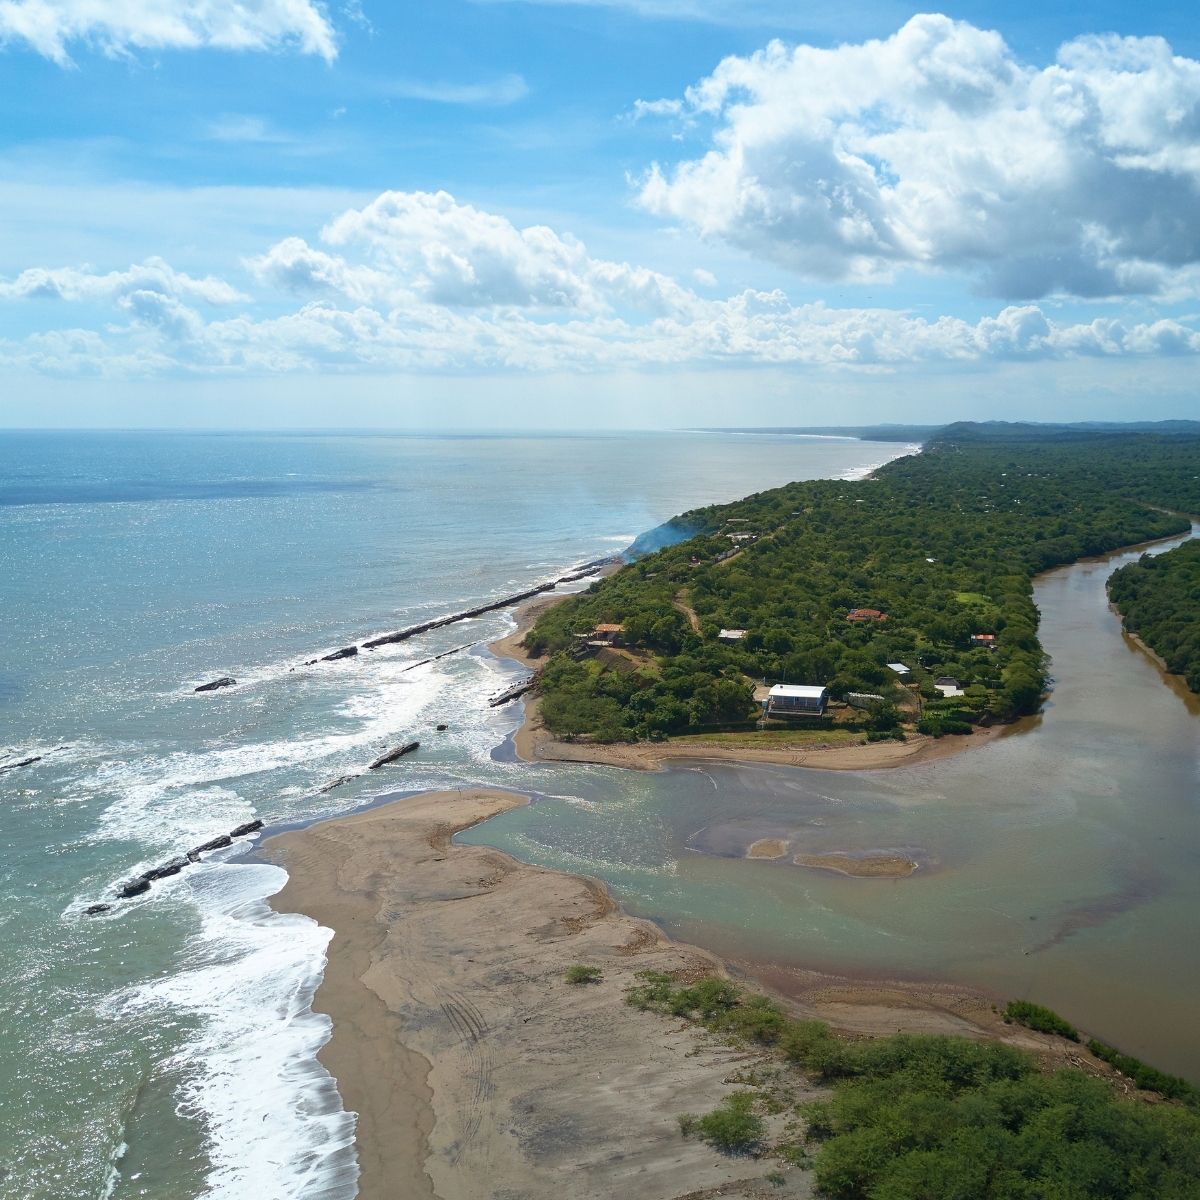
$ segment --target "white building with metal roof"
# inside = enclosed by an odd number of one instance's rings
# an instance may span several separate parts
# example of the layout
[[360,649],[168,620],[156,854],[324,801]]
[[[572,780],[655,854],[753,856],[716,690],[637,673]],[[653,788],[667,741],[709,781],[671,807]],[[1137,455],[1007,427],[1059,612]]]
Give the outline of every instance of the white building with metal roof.
[[765,707],[765,716],[786,716],[823,715],[828,699],[828,688],[824,686],[776,684],[770,688]]

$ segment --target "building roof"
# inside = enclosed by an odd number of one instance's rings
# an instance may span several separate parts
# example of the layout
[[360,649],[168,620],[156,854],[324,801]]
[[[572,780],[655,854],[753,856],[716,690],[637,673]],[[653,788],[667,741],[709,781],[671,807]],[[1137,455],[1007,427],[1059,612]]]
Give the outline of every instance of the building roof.
[[900,662],[895,662],[886,664],[890,670],[898,674],[905,674],[910,673],[911,669],[906,665]]
[[745,637],[747,631],[743,629],[721,629],[718,635],[719,639],[732,640],[739,640]]
[[769,693],[770,697],[779,697],[821,699],[826,695],[828,689],[824,686],[808,685],[794,685],[778,684],[771,687]]
[[847,620],[869,620],[874,619],[883,620],[887,620],[887,615],[878,609],[870,608],[856,608],[849,611],[847,615]]
[[972,635],[972,640],[979,641],[994,641],[997,636],[993,633],[977,633]]
[[618,633],[623,632],[623,624],[605,623],[600,623],[595,626],[593,632],[598,633]]
[[947,676],[936,678],[935,682],[935,686],[958,686],[958,681],[956,678]]

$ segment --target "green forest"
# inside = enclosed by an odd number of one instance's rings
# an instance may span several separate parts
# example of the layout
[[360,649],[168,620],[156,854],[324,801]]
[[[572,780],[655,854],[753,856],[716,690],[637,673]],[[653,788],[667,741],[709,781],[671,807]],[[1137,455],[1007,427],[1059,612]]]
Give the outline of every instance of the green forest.
[[[932,439],[922,453],[891,462],[868,481],[805,481],[684,514],[640,539],[634,549],[663,545],[546,612],[526,637],[527,648],[551,655],[539,682],[543,721],[559,737],[619,741],[748,728],[757,715],[753,687],[778,683],[827,685],[834,701],[874,695],[870,706],[806,719],[809,727],[837,722],[873,738],[903,737],[906,728],[937,735],[1037,711],[1047,683],[1031,578],[1049,567],[1188,529],[1179,512],[1200,513],[1200,438],[1188,435],[1092,433],[1037,439],[1020,427],[955,426]],[[615,649],[589,645],[591,630],[603,623],[622,625]],[[957,681],[963,694],[945,699],[933,682],[948,675]],[[746,631],[739,642],[718,640],[722,628]],[[912,668],[904,681],[886,665],[891,662]],[[849,619],[860,608],[881,616]],[[971,639],[994,634],[986,646]]]
[[1168,670],[1183,677],[1191,690],[1200,694],[1200,540],[1192,540],[1173,550],[1158,556],[1147,555],[1115,572],[1109,582],[1109,596],[1121,613],[1127,628],[1145,641],[1165,662]]

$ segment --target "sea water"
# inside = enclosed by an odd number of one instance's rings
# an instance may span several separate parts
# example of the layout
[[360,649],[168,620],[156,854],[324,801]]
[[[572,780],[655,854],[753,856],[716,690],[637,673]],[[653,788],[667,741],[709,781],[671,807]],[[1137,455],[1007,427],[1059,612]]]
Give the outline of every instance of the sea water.
[[[483,648],[513,626],[503,611],[339,663],[302,664],[351,642],[522,590],[627,545],[636,534],[683,510],[803,478],[856,476],[910,448],[837,439],[711,434],[487,435],[239,434],[0,432],[0,767],[37,754],[42,761],[0,776],[0,1197],[23,1200],[115,1197],[346,1200],[354,1194],[353,1121],[315,1057],[329,1024],[308,1009],[330,933],[305,917],[273,914],[264,901],[284,885],[284,871],[246,856],[244,843],[222,851],[98,917],[84,916],[86,905],[112,899],[113,884],[254,817],[274,827],[349,811],[381,791],[485,783],[539,791],[546,810],[609,806],[619,832],[607,873],[677,870],[654,780],[593,768],[528,767],[493,754],[515,727],[521,706],[490,710],[486,700],[517,675]],[[383,749],[415,737],[420,754],[326,794],[324,784],[360,770]],[[567,835],[562,863],[604,874],[606,865]],[[238,686],[200,695],[193,688],[224,674]],[[413,664],[466,642],[473,648],[430,664]]]

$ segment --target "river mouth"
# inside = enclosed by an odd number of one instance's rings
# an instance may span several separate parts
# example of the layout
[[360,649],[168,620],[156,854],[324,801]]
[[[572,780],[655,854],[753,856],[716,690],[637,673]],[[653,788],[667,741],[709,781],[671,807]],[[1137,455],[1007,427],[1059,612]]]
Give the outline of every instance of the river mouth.
[[569,777],[587,804],[545,800],[523,813],[507,815],[470,835],[531,860],[600,877],[633,912],[653,918],[674,934],[736,961],[754,974],[809,969],[856,977],[923,979],[1048,1004],[1087,1031],[1161,1067],[1200,1081],[1200,1030],[1193,1020],[1194,996],[1200,992],[1200,949],[1194,948],[1194,914],[1200,907],[1200,826],[1195,801],[1200,772],[1200,706],[1168,685],[1156,663],[1127,639],[1107,602],[1105,582],[1114,569],[1144,552],[1142,548],[1056,570],[1037,579],[1035,593],[1055,686],[1043,714],[978,747],[941,760],[876,772],[837,772],[769,766],[685,764],[634,779],[620,770],[556,768],[557,792]]

